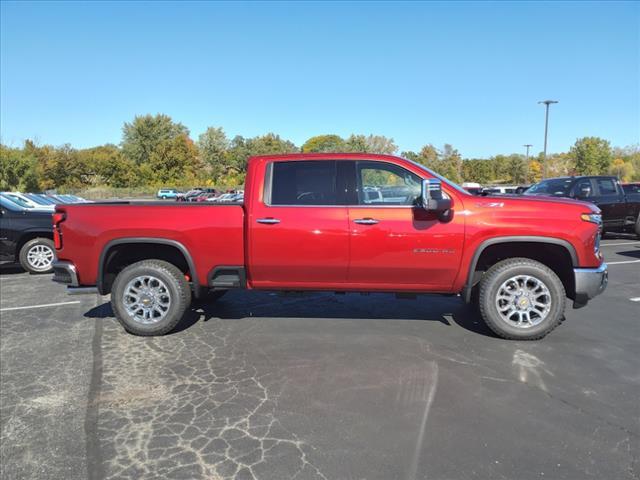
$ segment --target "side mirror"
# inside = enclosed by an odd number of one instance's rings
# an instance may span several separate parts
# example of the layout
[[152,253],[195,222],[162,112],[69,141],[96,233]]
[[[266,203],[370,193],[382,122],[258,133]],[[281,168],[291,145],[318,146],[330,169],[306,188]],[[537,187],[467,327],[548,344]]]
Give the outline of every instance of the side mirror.
[[441,180],[433,178],[430,179],[423,179],[421,191],[421,200],[422,206],[426,211],[438,213],[443,213],[451,209],[451,200],[443,197],[441,185]]

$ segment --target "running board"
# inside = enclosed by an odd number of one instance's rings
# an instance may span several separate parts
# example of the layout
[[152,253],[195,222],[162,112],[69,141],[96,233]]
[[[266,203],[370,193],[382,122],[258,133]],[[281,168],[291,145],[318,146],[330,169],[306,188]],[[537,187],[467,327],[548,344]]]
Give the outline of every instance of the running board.
[[245,268],[241,266],[217,266],[208,274],[208,284],[210,288],[225,290],[223,289],[246,288],[246,277]]

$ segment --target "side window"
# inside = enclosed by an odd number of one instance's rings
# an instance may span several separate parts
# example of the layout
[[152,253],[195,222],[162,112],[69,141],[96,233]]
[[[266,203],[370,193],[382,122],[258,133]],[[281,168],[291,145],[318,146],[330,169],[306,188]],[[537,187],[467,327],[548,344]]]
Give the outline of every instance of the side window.
[[362,161],[357,163],[357,176],[358,204],[363,205],[414,205],[416,200],[421,195],[421,179],[416,175],[396,165],[379,162]]
[[270,202],[267,198],[267,203],[271,205],[290,205],[294,206],[315,205],[337,205],[336,182],[336,161],[292,161],[290,162],[276,162],[272,163]]
[[618,193],[614,182],[612,179],[606,179],[600,178],[596,179],[600,195],[615,195]]
[[581,198],[588,198],[593,196],[591,181],[588,179],[581,179],[574,187],[574,195]]

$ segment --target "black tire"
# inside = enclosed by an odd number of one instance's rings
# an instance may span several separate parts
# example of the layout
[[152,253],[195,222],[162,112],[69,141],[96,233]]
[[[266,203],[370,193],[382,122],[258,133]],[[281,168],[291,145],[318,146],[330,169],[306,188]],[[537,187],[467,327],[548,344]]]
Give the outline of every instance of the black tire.
[[635,233],[640,239],[640,215],[639,213],[637,220],[636,219],[635,229]]
[[[183,273],[173,264],[160,260],[144,260],[128,266],[119,273],[114,281],[111,293],[111,304],[116,317],[126,330],[133,334],[143,336],[154,336],[163,335],[173,330],[183,317],[191,302],[191,289]],[[129,282],[133,282],[138,277],[150,277],[164,284],[165,295],[161,295],[165,299],[168,295],[170,303],[164,314],[164,317],[152,323],[146,323],[136,320],[135,316],[129,313],[125,303],[125,289],[128,289]],[[144,311],[141,306],[139,311]]]
[[[478,301],[480,312],[487,326],[497,335],[502,338],[517,340],[537,340],[543,338],[560,324],[564,319],[564,312],[566,300],[566,293],[563,285],[556,273],[542,263],[526,258],[512,258],[497,263],[488,270],[481,281]],[[548,312],[539,324],[516,326],[510,321],[502,318],[497,305],[497,295],[504,282],[517,275],[524,275],[532,277],[547,287],[550,304]]]
[[35,238],[25,243],[22,247],[19,253],[19,261],[23,269],[32,274],[41,274],[53,272],[52,264],[55,258],[55,249],[53,241],[47,238]]
[[167,197],[163,195],[161,198],[162,200],[166,200]]

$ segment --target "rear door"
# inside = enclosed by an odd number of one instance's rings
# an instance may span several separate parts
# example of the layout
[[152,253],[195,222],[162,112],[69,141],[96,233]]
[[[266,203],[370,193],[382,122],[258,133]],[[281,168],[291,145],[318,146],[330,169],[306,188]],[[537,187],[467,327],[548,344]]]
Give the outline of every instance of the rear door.
[[612,178],[599,178],[594,178],[597,191],[597,205],[602,211],[604,229],[612,229],[616,230],[621,228],[624,224],[626,215],[626,205],[622,191],[616,180]]
[[248,219],[249,239],[249,274],[252,285],[257,288],[292,289],[325,289],[342,286],[346,282],[349,257],[349,227],[347,215],[347,208],[344,204],[344,186],[338,184],[338,162],[331,160],[316,160],[308,161],[286,160],[270,162],[266,165],[262,198],[252,202]]
[[421,193],[421,177],[398,165],[380,161],[356,161],[355,165],[356,187],[356,198],[350,199],[349,214],[351,234],[351,257],[348,278],[350,288],[367,290],[420,291],[427,289],[437,291],[448,291],[458,274],[464,238],[464,216],[454,211],[461,206],[453,204],[454,214],[449,222],[440,221],[435,214],[427,212],[415,204]]

